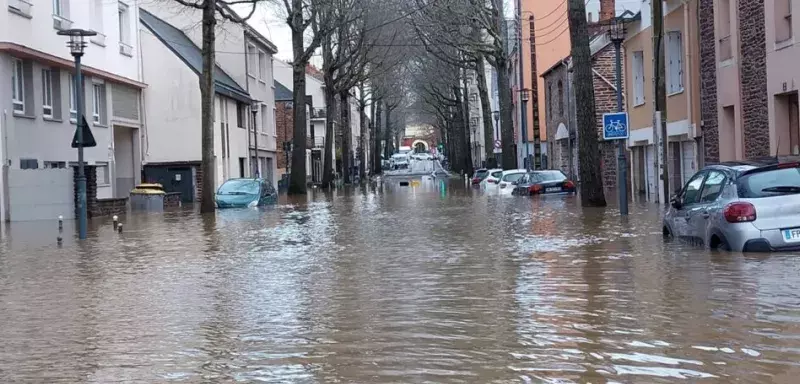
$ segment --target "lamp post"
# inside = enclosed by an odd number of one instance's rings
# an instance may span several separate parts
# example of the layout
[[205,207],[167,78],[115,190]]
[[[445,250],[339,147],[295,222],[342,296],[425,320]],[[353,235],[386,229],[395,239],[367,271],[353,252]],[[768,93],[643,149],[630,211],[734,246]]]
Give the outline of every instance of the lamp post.
[[520,90],[521,94],[522,105],[521,118],[521,131],[522,142],[525,147],[525,158],[524,163],[527,170],[531,169],[529,154],[529,150],[527,134],[527,103],[529,100],[529,90],[527,89]]
[[[609,36],[615,48],[616,74],[616,90],[617,112],[623,112],[622,95],[621,45],[625,37],[625,29],[624,22],[620,17],[614,18],[609,26]],[[628,215],[627,180],[627,170],[626,149],[625,147],[627,140],[618,140],[617,154],[618,160],[617,166],[618,170],[619,207],[621,216]]]
[[59,30],[57,34],[63,36],[68,36],[69,40],[66,44],[69,48],[75,64],[75,83],[73,88],[76,95],[76,107],[77,111],[76,121],[77,125],[76,134],[76,138],[78,154],[78,167],[77,186],[78,194],[77,203],[79,235],[80,240],[86,239],[87,235],[87,189],[84,162],[84,144],[83,125],[85,121],[84,116],[83,98],[84,98],[82,83],[81,58],[87,45],[85,41],[85,37],[95,36],[97,32],[79,29]]
[[257,100],[252,100],[251,108],[252,118],[252,123],[254,134],[255,159],[255,163],[253,169],[253,174],[256,178],[260,177],[259,166],[259,151],[258,140],[259,134],[257,124],[257,116],[259,108],[260,108],[261,102]]

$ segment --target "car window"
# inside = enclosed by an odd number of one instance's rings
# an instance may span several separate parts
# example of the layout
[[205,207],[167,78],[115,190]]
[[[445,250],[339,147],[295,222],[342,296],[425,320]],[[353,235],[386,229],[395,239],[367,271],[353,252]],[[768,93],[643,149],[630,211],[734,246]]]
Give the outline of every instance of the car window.
[[725,175],[721,172],[715,171],[711,171],[708,175],[703,186],[700,198],[700,202],[706,203],[715,201],[721,193],[726,179]]
[[537,182],[544,182],[561,181],[566,180],[566,176],[560,171],[539,171],[532,174]]
[[699,193],[704,179],[706,175],[705,172],[701,172],[692,177],[686,185],[683,190],[682,203],[685,205],[692,204],[697,202],[699,198]]
[[491,173],[491,176],[494,178],[500,178],[501,174],[502,176],[502,171],[498,171]]
[[252,179],[234,179],[226,181],[218,190],[217,193],[222,195],[227,194],[258,194],[260,190],[260,186],[258,182]]
[[480,170],[476,172],[475,177],[479,178],[483,178],[487,175],[488,171],[486,170]]
[[758,198],[782,195],[789,193],[797,193],[793,188],[800,187],[800,168],[785,168],[768,171],[759,172],[743,176],[737,180],[737,188],[739,197],[744,198]]
[[502,181],[511,183],[519,181],[524,175],[524,173],[511,173],[513,174],[508,174],[503,177]]

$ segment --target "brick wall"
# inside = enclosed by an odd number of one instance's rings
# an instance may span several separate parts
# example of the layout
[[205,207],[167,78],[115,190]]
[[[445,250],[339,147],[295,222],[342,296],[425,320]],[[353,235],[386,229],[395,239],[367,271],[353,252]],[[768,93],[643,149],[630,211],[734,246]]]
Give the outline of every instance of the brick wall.
[[199,203],[202,199],[202,191],[203,179],[202,164],[197,166],[193,167],[195,171],[195,197],[194,201]]
[[[616,84],[616,52],[613,44],[609,44],[594,55],[592,62],[592,67],[597,73],[594,74],[594,87],[596,122],[598,137],[601,141],[600,146],[602,162],[603,182],[606,188],[616,188],[617,184],[617,180],[616,141],[607,142],[602,141],[603,133],[603,122],[602,117],[604,113],[617,112],[616,89],[610,84]],[[625,55],[622,49],[620,55]],[[624,90],[624,75],[622,89]],[[625,104],[623,99],[623,109]]]
[[277,143],[278,150],[277,163],[277,169],[285,169],[287,165],[286,157],[283,148],[283,143],[288,140],[292,140],[293,136],[293,108],[290,107],[291,102],[285,101],[276,101],[276,121]]
[[127,213],[127,209],[128,197],[124,198],[119,198],[97,199],[95,205],[94,203],[93,208],[88,214],[89,218],[95,217],[119,215],[123,215]]
[[770,141],[768,115],[765,24],[764,5],[764,0],[738,1],[740,43],[740,64],[742,111],[742,122],[745,146],[744,151],[746,158],[750,158],[770,155]]
[[702,132],[704,144],[704,158],[706,163],[719,162],[719,139],[718,116],[717,77],[716,70],[717,66],[716,47],[717,41],[714,31],[714,0],[700,0],[699,15],[700,23],[699,27],[700,37],[700,94],[701,110]]

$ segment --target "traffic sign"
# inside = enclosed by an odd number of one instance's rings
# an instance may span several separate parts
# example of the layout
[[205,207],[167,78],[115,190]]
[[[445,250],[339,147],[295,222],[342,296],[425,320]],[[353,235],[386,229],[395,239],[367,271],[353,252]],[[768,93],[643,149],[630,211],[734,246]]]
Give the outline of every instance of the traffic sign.
[[[81,116],[81,120],[77,126],[72,141],[71,148],[77,148],[81,146],[85,148],[98,146],[92,133],[89,125],[85,118],[85,116]],[[78,129],[82,129],[82,145],[78,141]]]
[[616,112],[612,113],[607,113],[603,114],[603,140],[611,140],[628,139],[629,135],[628,116],[627,112]]
[[499,140],[495,140],[494,143],[494,148],[501,148],[502,144],[501,146],[501,141]]

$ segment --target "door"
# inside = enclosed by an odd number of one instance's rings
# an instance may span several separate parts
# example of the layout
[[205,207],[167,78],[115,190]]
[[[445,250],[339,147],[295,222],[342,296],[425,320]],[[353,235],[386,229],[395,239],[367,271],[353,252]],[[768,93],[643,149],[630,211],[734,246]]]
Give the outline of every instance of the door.
[[190,167],[146,167],[144,171],[144,180],[149,183],[152,182],[161,184],[166,192],[180,192],[182,202],[192,202],[194,198],[194,184],[192,178],[192,171]]
[[645,154],[645,163],[644,165],[646,177],[646,187],[648,199],[650,201],[655,201],[658,195],[657,189],[655,184],[656,180],[654,176],[655,153],[653,144],[646,147]]
[[682,149],[682,170],[683,172],[681,185],[685,184],[697,170],[696,169],[695,163],[694,143],[691,141],[685,141],[681,143]]
[[674,235],[681,238],[693,239],[697,236],[692,227],[692,217],[698,208],[700,197],[700,192],[707,172],[700,172],[691,178],[682,190],[678,197],[682,204],[681,208],[676,210],[672,217],[671,226]]
[[239,177],[244,179],[245,175],[246,166],[245,168],[246,161],[246,158],[240,157],[239,160]]
[[716,203],[726,183],[727,179],[725,174],[719,171],[710,171],[703,184],[698,201],[689,213],[689,227],[688,229],[691,233],[693,238],[704,244],[706,244],[708,223],[712,214],[716,214],[721,208]]

